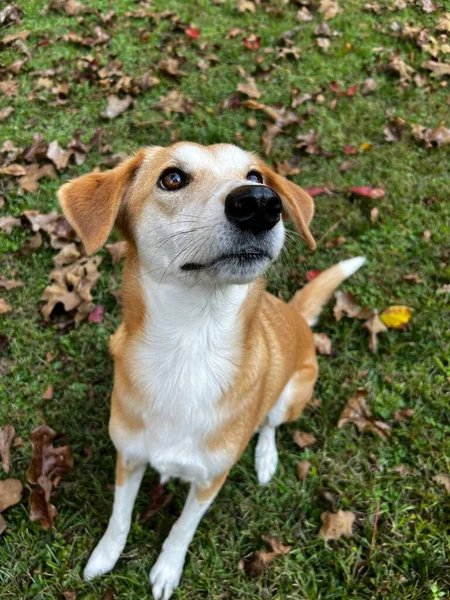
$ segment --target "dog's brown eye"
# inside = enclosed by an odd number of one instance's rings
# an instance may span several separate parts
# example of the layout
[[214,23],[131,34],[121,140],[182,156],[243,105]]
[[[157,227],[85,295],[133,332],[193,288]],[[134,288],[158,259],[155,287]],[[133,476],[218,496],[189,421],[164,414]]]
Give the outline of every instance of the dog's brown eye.
[[252,182],[253,182],[261,184],[263,183],[263,179],[262,175],[258,172],[253,170],[248,173],[246,179]]
[[189,180],[187,175],[182,170],[175,168],[169,168],[164,171],[161,176],[159,180],[159,186],[163,189],[167,191],[175,191],[180,189],[188,184]]

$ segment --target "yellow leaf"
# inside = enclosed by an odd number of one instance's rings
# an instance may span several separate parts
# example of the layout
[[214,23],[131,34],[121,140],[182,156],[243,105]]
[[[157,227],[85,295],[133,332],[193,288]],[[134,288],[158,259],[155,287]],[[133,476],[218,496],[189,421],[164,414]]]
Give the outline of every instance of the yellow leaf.
[[361,144],[360,147],[361,150],[364,151],[370,150],[372,148],[372,144],[368,142]]
[[380,318],[384,324],[388,327],[393,328],[402,328],[410,321],[412,314],[412,309],[407,306],[391,306],[381,313]]

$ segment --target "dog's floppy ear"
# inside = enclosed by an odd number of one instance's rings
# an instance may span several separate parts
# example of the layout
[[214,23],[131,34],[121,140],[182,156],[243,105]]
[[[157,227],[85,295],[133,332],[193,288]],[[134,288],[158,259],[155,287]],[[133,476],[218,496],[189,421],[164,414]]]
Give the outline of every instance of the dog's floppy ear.
[[292,220],[296,229],[303,237],[310,249],[315,249],[316,245],[315,241],[309,229],[309,225],[312,219],[314,212],[314,203],[312,197],[306,192],[298,186],[275,172],[264,164],[260,165],[266,184],[277,191],[281,197],[284,211],[287,216]]
[[82,241],[88,254],[94,253],[100,249],[106,241],[117,219],[126,190],[146,154],[140,150],[136,155],[128,159],[110,171],[102,173],[91,173],[72,180],[62,186],[58,192],[58,199],[66,216]]

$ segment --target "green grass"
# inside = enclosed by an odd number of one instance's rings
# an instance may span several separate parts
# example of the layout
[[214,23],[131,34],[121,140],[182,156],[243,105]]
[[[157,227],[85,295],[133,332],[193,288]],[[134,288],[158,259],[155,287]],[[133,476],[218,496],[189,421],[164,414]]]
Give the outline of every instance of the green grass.
[[[410,330],[383,333],[377,356],[368,351],[367,333],[356,320],[336,323],[328,306],[316,330],[326,332],[333,341],[333,356],[319,358],[321,372],[315,395],[323,406],[306,411],[297,424],[282,427],[278,436],[280,467],[268,488],[258,488],[253,467],[253,442],[234,470],[192,542],[177,599],[299,599],[303,600],[390,599],[434,600],[450,593],[448,565],[449,498],[431,477],[450,470],[450,451],[448,295],[436,293],[450,278],[448,240],[450,174],[448,148],[425,148],[414,140],[408,130],[397,144],[384,141],[387,109],[408,122],[434,127],[448,119],[448,87],[430,76],[428,86],[400,86],[398,76],[383,69],[391,52],[397,52],[416,69],[429,58],[411,41],[389,35],[392,21],[433,28],[439,16],[412,6],[401,11],[363,12],[360,1],[341,1],[344,11],[329,23],[340,35],[332,38],[329,55],[318,50],[313,33],[320,19],[317,13],[309,24],[295,21],[297,5],[274,1],[258,7],[255,15],[237,13],[234,1],[215,6],[209,1],[154,0],[153,11],[170,9],[202,30],[199,41],[190,41],[168,22],[124,17],[138,5],[129,0],[114,4],[117,16],[107,31],[113,36],[107,48],[79,48],[58,38],[67,32],[87,33],[100,21],[95,14],[84,15],[84,24],[59,12],[40,14],[45,2],[27,0],[21,29],[32,30],[27,42],[33,56],[19,76],[20,96],[10,101],[16,112],[1,125],[1,141],[12,139],[19,147],[31,144],[33,133],[42,132],[47,142],[57,139],[64,147],[77,128],[87,140],[100,124],[113,152],[131,152],[143,144],[170,144],[171,133],[178,128],[180,137],[205,144],[238,141],[245,149],[260,151],[264,117],[247,109],[223,110],[220,104],[234,93],[240,80],[237,65],[254,74],[259,53],[265,66],[273,66],[266,78],[255,77],[264,103],[289,106],[292,87],[326,96],[323,105],[311,102],[297,108],[305,123],[276,138],[270,160],[283,160],[295,153],[295,135],[316,129],[326,155],[301,155],[301,173],[294,179],[303,186],[332,185],[336,193],[317,197],[313,234],[323,240],[314,254],[291,243],[269,279],[269,288],[288,298],[296,288],[291,269],[323,269],[346,257],[365,254],[369,263],[344,286],[372,309],[403,303],[415,309]],[[27,489],[22,503],[4,513],[9,525],[0,542],[1,599],[60,599],[64,590],[76,591],[80,599],[98,599],[110,587],[122,600],[149,597],[148,573],[184,500],[187,488],[179,483],[170,484],[177,496],[168,507],[144,524],[136,516],[144,510],[155,474],[148,473],[138,498],[134,520],[124,555],[112,573],[87,585],[80,577],[88,556],[106,526],[113,500],[114,452],[106,430],[113,369],[107,349],[108,338],[120,322],[120,311],[109,291],[117,286],[110,275],[117,272],[105,251],[95,301],[106,306],[103,324],[86,323],[67,334],[42,322],[38,303],[51,269],[53,252],[44,248],[24,258],[17,253],[28,234],[16,229],[10,237],[1,236],[2,275],[24,279],[26,287],[2,293],[15,310],[0,317],[1,331],[11,339],[5,355],[12,365],[0,382],[0,424],[12,423],[26,440],[32,428],[44,422],[64,433],[76,459],[74,468],[53,495],[58,514],[52,531],[28,520]],[[138,96],[135,107],[109,123],[99,117],[108,93],[96,84],[72,80],[76,58],[92,53],[105,65],[111,56],[123,62],[122,71],[136,78],[163,57],[166,44],[182,41],[177,51],[186,59],[180,67],[189,74],[178,82],[161,75],[161,84]],[[378,417],[391,421],[396,409],[409,406],[417,410],[410,421],[394,424],[391,442],[359,434],[350,425],[337,430],[338,415],[354,390],[362,384],[369,388],[369,404]],[[82,167],[73,167],[54,180],[43,180],[36,195],[7,191],[1,217],[35,207],[43,212],[57,207],[55,192],[62,181],[95,168],[101,157],[93,150]],[[240,558],[263,546],[261,535],[271,534],[294,546],[292,553],[274,563],[260,579],[250,579],[237,568]],[[40,70],[61,67],[58,82],[72,82],[68,105],[54,107],[44,100],[26,101]],[[318,536],[320,513],[335,507],[357,513],[354,537],[326,545]],[[275,60],[275,54],[248,51],[240,39],[225,36],[233,26],[261,36],[261,48],[276,48],[283,33],[294,30],[292,40],[301,52],[299,61]],[[178,85],[194,104],[193,114],[169,116],[173,124],[162,128],[163,114],[151,108],[154,102]],[[379,84],[371,96],[342,97],[332,110],[330,84],[335,79],[343,90],[371,75]],[[25,480],[32,449],[27,441],[21,449],[13,450],[11,476]],[[382,200],[352,199],[344,191],[351,185],[383,186],[388,193]],[[319,443],[302,452],[294,444],[289,433],[297,427],[314,433]],[[216,53],[221,62],[208,68],[205,81],[196,65],[200,57]],[[295,465],[304,457],[314,464],[304,483],[296,480]],[[342,147],[370,142],[371,149],[346,158]],[[415,470],[415,476],[402,477],[392,469],[401,462]],[[17,49],[6,49],[1,62],[9,64],[21,56]],[[327,249],[326,240],[344,235],[347,244]],[[418,285],[402,279],[406,273],[418,273],[424,282]],[[40,399],[49,384],[56,388],[53,401]],[[105,13],[112,4],[103,0],[88,3]],[[343,174],[338,170],[341,163],[350,158],[355,165]],[[333,507],[322,497],[325,489],[337,497]],[[377,205],[380,218],[372,225],[369,210]],[[250,115],[259,121],[255,130],[245,126]],[[87,441],[93,443],[92,457],[83,452]],[[263,6],[279,7],[279,13],[265,13]],[[151,33],[148,42],[139,41],[143,30]],[[431,242],[424,242],[423,231],[432,231]],[[52,39],[49,45],[35,46],[41,39]],[[46,362],[47,351],[55,356],[54,362]],[[9,103],[0,97],[0,109]]]

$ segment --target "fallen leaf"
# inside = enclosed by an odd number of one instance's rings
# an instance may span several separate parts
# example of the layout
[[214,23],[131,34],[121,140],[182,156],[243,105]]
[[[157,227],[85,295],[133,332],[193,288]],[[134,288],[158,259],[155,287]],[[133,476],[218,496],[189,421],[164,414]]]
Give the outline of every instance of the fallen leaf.
[[272,552],[262,551],[262,550],[254,552],[246,558],[240,561],[239,565],[249,576],[256,577],[262,575],[269,565],[274,561],[277,556],[288,554],[293,547],[285,545],[279,540],[270,536],[262,536],[263,540],[272,548]]
[[430,230],[425,230],[423,233],[423,238],[425,243],[429,243],[431,239],[432,233]]
[[423,141],[427,147],[431,147],[434,144],[439,147],[444,146],[450,144],[450,129],[442,125],[435,128],[427,128],[420,125],[413,125],[411,128],[412,136],[418,141]]
[[121,99],[115,95],[109,95],[107,98],[107,107],[100,113],[102,117],[109,119],[114,119],[120,115],[128,109],[132,105],[133,101],[132,97],[128,95]]
[[370,212],[370,221],[372,224],[376,222],[379,216],[379,211],[378,207],[373,207]]
[[332,347],[330,338],[324,333],[314,333],[314,343],[316,351],[320,354],[325,355],[331,355]]
[[308,22],[312,20],[313,16],[309,10],[306,6],[305,6],[298,10],[298,11],[296,15],[296,21],[303,22]]
[[52,164],[46,164],[41,167],[37,164],[33,164],[26,167],[26,175],[19,180],[19,182],[21,189],[27,192],[31,193],[35,193],[39,187],[38,181],[45,177],[49,177],[53,179],[57,177],[55,169]]
[[69,160],[74,153],[72,150],[64,150],[59,144],[56,139],[49,144],[47,152],[47,158],[53,162],[59,171],[64,170],[68,165]]
[[54,266],[58,269],[68,265],[72,264],[78,260],[82,256],[80,251],[75,243],[71,243],[63,247],[57,255],[53,259]]
[[158,69],[164,73],[176,77],[186,76],[187,73],[179,69],[179,59],[169,58],[168,59],[159,61],[158,65]]
[[14,112],[14,108],[9,106],[0,110],[0,122],[5,120]]
[[185,30],[185,34],[191,39],[198,39],[200,36],[200,31],[196,28],[194,26],[190,25]]
[[381,198],[385,196],[385,191],[381,188],[372,188],[368,186],[350,186],[348,189],[350,193],[357,195],[370,198],[375,199]]
[[248,12],[252,13],[255,13],[256,9],[255,3],[249,0],[237,0],[237,11],[240,13]]
[[337,426],[341,428],[347,423],[355,424],[360,432],[371,432],[385,439],[389,439],[391,427],[387,423],[375,419],[366,404],[365,398],[368,392],[363,388],[359,388],[347,403],[339,418]]
[[337,290],[335,293],[336,303],[333,309],[333,313],[336,320],[339,322],[344,315],[348,316],[349,318],[366,319],[370,318],[371,312],[366,308],[361,309],[357,306],[355,297],[350,293]]
[[324,19],[327,20],[331,19],[338,15],[341,11],[337,0],[320,0],[318,12],[322,14]]
[[73,458],[69,446],[54,447],[53,443],[56,437],[56,433],[49,427],[44,425],[36,428],[31,433],[30,438],[32,449],[32,456],[30,466],[27,472],[27,479],[32,484],[38,483],[39,477],[44,476],[51,480],[56,477],[67,473],[73,468]]
[[394,416],[394,421],[400,422],[403,421],[410,419],[415,413],[415,409],[409,408],[402,408],[395,411]]
[[18,82],[16,81],[10,80],[6,80],[4,81],[0,81],[0,94],[2,94],[7,97],[11,97],[19,95],[18,94]]
[[8,508],[20,502],[22,495],[23,486],[20,480],[11,478],[0,481],[0,512],[2,512]]
[[112,261],[113,266],[117,265],[123,257],[125,257],[128,249],[128,245],[126,241],[120,241],[115,243],[110,244],[106,244],[106,248],[110,254]]
[[150,496],[150,502],[148,507],[145,511],[141,518],[143,522],[148,520],[170,503],[173,497],[173,494],[169,494],[165,486],[159,483],[152,490]]
[[39,249],[43,242],[42,236],[39,231],[23,244],[20,250],[20,255],[27,256],[38,249]]
[[307,476],[309,472],[312,465],[313,464],[309,461],[307,460],[303,460],[297,463],[296,471],[297,477],[300,480],[304,480]]
[[444,486],[445,490],[446,490],[447,494],[450,494],[450,477],[448,474],[440,473],[432,478],[432,480],[440,485]]
[[330,48],[331,43],[329,38],[322,37],[318,37],[317,39],[316,37],[316,43],[319,48],[325,53],[328,53]]
[[37,481],[38,487],[34,487],[31,492],[29,500],[30,504],[30,520],[35,521],[40,521],[43,528],[47,529],[53,526],[54,519],[57,513],[56,507],[50,503],[50,499],[53,486],[49,478],[41,474]]
[[331,248],[340,246],[345,244],[347,240],[346,239],[345,237],[341,236],[337,237],[337,238],[330,240],[325,244],[326,248]]
[[[300,173],[299,162],[298,157],[292,157],[282,162],[275,161],[274,163],[276,172],[284,177],[295,175]],[[257,123],[255,120],[255,127]]]
[[361,88],[361,92],[363,95],[367,95],[373,92],[377,89],[377,81],[373,78],[369,78],[365,79],[363,83]]
[[254,78],[248,77],[246,83],[238,83],[237,90],[242,93],[243,93],[249,97],[259,99],[263,92],[257,89],[256,84]]
[[423,11],[426,13],[431,13],[437,10],[437,9],[434,5],[432,0],[422,0],[421,2]]
[[324,194],[331,195],[331,191],[326,187],[313,187],[309,188],[304,189],[309,195],[313,197],[318,196]]
[[12,309],[12,307],[2,298],[0,298],[0,314],[4,314],[11,311]]
[[400,463],[392,468],[393,472],[397,473],[403,477],[414,475],[414,470],[402,463]]
[[76,592],[75,592],[67,590],[65,591],[63,591],[62,594],[65,600],[77,600],[77,596]]
[[168,115],[171,113],[185,113],[191,111],[191,107],[189,101],[185,97],[180,90],[176,89],[172,89],[167,96],[161,96],[159,101],[153,104],[152,107],[156,109],[162,109],[164,113]]
[[448,12],[441,15],[438,22],[436,26],[436,30],[445,32],[450,33],[450,12],[449,14]]
[[13,163],[3,168],[0,168],[0,175],[4,175],[17,177],[22,176],[26,174],[26,169],[21,165]]
[[10,290],[20,287],[22,287],[25,285],[24,282],[17,280],[0,279],[0,288],[3,288],[9,291]]
[[380,317],[383,322],[387,327],[392,328],[399,329],[404,329],[410,320],[413,312],[411,308],[407,306],[390,306],[381,313]]
[[302,449],[314,444],[318,441],[315,436],[309,433],[297,430],[292,433],[293,440]]
[[343,536],[348,538],[352,537],[353,533],[352,527],[355,519],[355,515],[349,511],[338,510],[337,513],[326,511],[321,514],[321,520],[323,524],[320,530],[319,534],[323,537],[325,541],[336,540]]
[[255,34],[250,34],[249,36],[245,37],[242,41],[244,45],[244,46],[250,50],[255,50],[259,49],[261,42],[261,38],[256,36]]
[[46,389],[44,393],[42,394],[41,398],[45,400],[52,400],[54,396],[54,387],[53,385],[49,385]]
[[432,71],[437,78],[441,78],[441,77],[450,75],[450,64],[436,61],[431,61],[426,61],[422,63],[421,67]]
[[2,468],[5,473],[9,473],[10,467],[10,451],[11,445],[14,439],[15,434],[15,430],[13,426],[8,424],[1,428],[0,429],[0,454],[2,462]]
[[368,330],[369,334],[369,347],[372,352],[376,354],[378,347],[378,342],[377,337],[379,333],[386,332],[387,328],[380,319],[378,315],[378,311],[375,310],[372,316],[362,324]]
[[98,324],[102,322],[103,322],[104,308],[103,306],[99,305],[97,305],[90,313],[88,317],[88,321]]
[[423,281],[417,273],[412,273],[414,274],[407,274],[403,275],[403,279],[407,281],[411,281],[417,284],[421,284],[424,282]]

